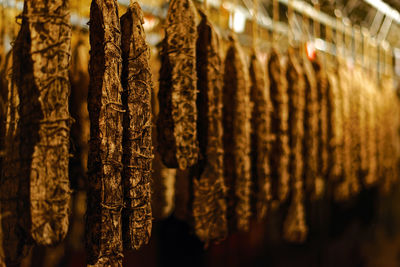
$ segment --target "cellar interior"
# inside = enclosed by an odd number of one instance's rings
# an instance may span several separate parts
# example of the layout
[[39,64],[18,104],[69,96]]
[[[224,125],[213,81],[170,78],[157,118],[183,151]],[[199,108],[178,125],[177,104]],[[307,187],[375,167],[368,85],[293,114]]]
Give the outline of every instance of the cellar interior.
[[0,0],[0,266],[66,266],[172,266],[369,267],[400,267],[400,4],[397,0],[112,0]]

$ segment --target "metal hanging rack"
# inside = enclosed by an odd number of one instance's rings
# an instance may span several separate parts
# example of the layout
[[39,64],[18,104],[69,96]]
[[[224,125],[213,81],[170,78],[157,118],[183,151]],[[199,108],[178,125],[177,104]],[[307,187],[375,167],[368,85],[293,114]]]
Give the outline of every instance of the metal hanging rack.
[[364,0],[364,1],[385,15],[390,18],[397,23],[400,24],[400,13],[381,0]]
[[[346,34],[342,23],[338,24],[338,19],[330,16],[316,9],[311,5],[301,0],[291,0],[292,9],[296,12],[305,15],[311,19],[342,33]],[[287,37],[289,29],[288,24],[281,22],[273,22],[271,18],[263,5],[260,3],[258,6],[258,12],[256,16],[256,20],[260,27],[269,30],[274,31]],[[249,0],[242,0],[244,5],[234,5],[228,1],[224,2],[224,8],[231,12],[237,12],[242,14],[246,20],[252,21],[253,17],[253,2]],[[389,6],[380,0],[363,0],[379,10],[378,11],[384,14],[393,21],[400,23],[400,14]],[[316,49],[335,56],[335,45],[319,38],[313,41]],[[145,4],[141,4],[143,11],[162,19],[166,17],[167,9],[165,8],[150,6]],[[71,14],[71,24],[77,27],[81,27],[84,29],[88,29],[88,24],[89,18],[83,17],[73,12]],[[23,2],[14,0],[0,0],[0,4],[7,7],[22,10],[23,6]],[[218,9],[221,5],[221,0],[207,0],[208,5]],[[118,0],[119,4],[124,6],[128,6],[131,0]],[[280,4],[289,5],[289,0],[278,0]],[[399,55],[400,48],[390,48],[390,51],[394,54],[395,50]],[[382,34],[386,37],[388,29],[384,29]],[[293,22],[300,24],[296,20]],[[375,41],[377,39],[371,38]],[[386,28],[390,26],[386,25]],[[201,1],[205,0],[196,0]]]

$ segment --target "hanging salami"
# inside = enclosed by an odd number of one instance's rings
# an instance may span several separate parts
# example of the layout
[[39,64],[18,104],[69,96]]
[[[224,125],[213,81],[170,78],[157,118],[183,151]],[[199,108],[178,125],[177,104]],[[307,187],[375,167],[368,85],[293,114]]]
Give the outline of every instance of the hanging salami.
[[152,85],[151,74],[149,63],[150,52],[145,37],[143,26],[143,14],[138,2],[133,2],[129,7],[126,13],[121,17],[122,49],[123,66],[121,83],[124,89],[123,100],[126,111],[124,115],[124,128],[123,147],[124,151],[123,160],[123,171],[122,175],[125,199],[124,200],[125,206],[122,214],[123,218],[123,228],[124,246],[129,249],[138,249],[149,241],[152,225],[151,198],[151,189],[150,185],[151,175],[151,163],[153,158],[151,132],[152,125],[151,120],[151,89]]
[[366,122],[367,124],[366,117],[367,113],[366,109],[367,107],[366,102],[368,91],[367,86],[368,88],[368,78],[364,76],[363,70],[362,70],[360,65],[355,65],[355,78],[357,86],[356,92],[358,93],[357,98],[359,105],[359,109],[357,112],[358,118],[359,120],[358,125],[360,133],[359,134],[359,168],[357,173],[359,178],[364,180],[368,172],[368,164],[367,141],[367,131]]
[[336,189],[335,196],[336,199],[341,201],[346,200],[354,193],[358,191],[358,184],[353,184],[354,179],[352,176],[351,150],[350,121],[350,107],[349,98],[350,90],[349,86],[350,86],[351,73],[347,65],[344,61],[340,61],[338,67],[340,92],[340,96],[342,103],[343,136],[343,147],[342,151],[343,165],[343,172],[342,181],[338,185]]
[[380,123],[382,140],[381,147],[382,145],[381,154],[381,173],[382,177],[381,188],[386,194],[391,191],[394,183],[398,180],[398,166],[396,165],[399,157],[398,148],[399,144],[398,137],[399,126],[397,109],[399,104],[393,86],[393,79],[388,75],[381,78],[381,106],[380,104],[381,118]]
[[264,77],[265,75],[255,51],[252,51],[250,59],[250,76],[251,82],[250,95],[250,99],[252,103],[251,128],[252,128],[251,144],[252,174],[254,184],[253,186],[256,190],[255,202],[257,218],[262,220],[266,216],[268,207],[272,198],[271,189],[271,182],[269,160],[268,156],[269,148],[268,140],[269,136],[270,110],[270,103],[268,91],[269,84]]
[[31,236],[38,244],[49,245],[59,242],[65,237],[68,229],[68,224],[70,193],[68,173],[70,118],[68,104],[70,89],[68,73],[70,58],[70,47],[71,27],[69,23],[69,8],[66,0],[56,2],[39,0],[37,1],[25,1],[24,5],[23,20],[28,26],[29,36],[27,40],[29,48],[28,54],[24,54],[24,62],[29,65],[21,67],[34,78],[25,80],[24,83],[33,83],[19,88],[20,93],[21,147],[21,155],[24,159],[21,167],[22,175],[30,176],[30,192]]
[[251,213],[250,208],[251,175],[250,156],[250,119],[251,115],[250,104],[250,92],[248,70],[245,65],[243,53],[235,37],[230,36],[229,45],[226,55],[224,64],[223,109],[223,124],[224,132],[223,136],[224,152],[224,169],[225,183],[228,188],[228,218],[231,229],[248,230],[249,226],[249,221]]
[[355,67],[351,71],[351,80],[348,84],[348,90],[349,112],[348,131],[349,129],[350,145],[351,170],[350,181],[351,187],[352,189],[352,194],[356,194],[359,190],[357,189],[353,191],[354,189],[359,187],[359,178],[362,173],[362,154],[363,152],[361,144],[362,137],[361,128],[361,112],[362,108],[360,87],[361,83],[356,81],[361,79],[360,74]]
[[164,163],[167,167],[185,169],[197,163],[198,145],[196,130],[197,111],[196,104],[196,96],[197,92],[196,83],[196,61],[195,57],[196,49],[196,37],[195,8],[191,0],[172,0],[169,4],[169,8],[166,21],[165,36],[162,51],[162,66],[160,72],[160,87],[158,96],[160,107],[160,111],[157,123],[158,142],[159,146],[158,148]]
[[343,131],[341,111],[342,108],[341,103],[342,105],[339,89],[340,91],[338,78],[336,70],[330,68],[327,73],[328,77],[327,98],[327,114],[328,120],[327,124],[328,130],[328,167],[329,179],[334,182],[336,182],[340,180],[342,176],[343,164],[343,159],[341,154],[342,149]]
[[304,71],[306,85],[305,94],[304,132],[303,150],[304,168],[304,179],[307,192],[313,200],[314,199],[319,198],[322,192],[323,186],[322,180],[318,172],[318,123],[317,108],[318,94],[316,77],[310,60],[303,55],[302,63]]
[[290,179],[292,192],[291,193],[291,201],[287,216],[284,223],[283,230],[283,236],[287,241],[300,243],[305,241],[308,230],[305,221],[304,195],[303,172],[304,163],[303,160],[303,156],[304,122],[305,94],[305,85],[304,75],[301,66],[296,57],[294,49],[289,48],[288,59],[286,71],[286,76],[288,83],[289,128],[289,145],[290,149],[289,166]]
[[276,49],[272,49],[269,56],[268,63],[268,72],[270,83],[270,96],[272,109],[270,125],[270,132],[272,141],[269,154],[271,175],[271,184],[273,199],[279,202],[283,202],[287,199],[289,192],[289,177],[288,168],[289,158],[288,137],[287,133],[288,129],[288,115],[287,82],[284,73],[284,69],[280,61],[280,55]]
[[328,142],[327,109],[327,95],[328,79],[324,67],[323,67],[318,53],[312,63],[314,70],[316,78],[317,86],[317,115],[318,121],[317,136],[317,150],[318,148],[317,157],[318,161],[317,163],[318,175],[321,179],[322,183],[325,183],[325,177],[327,176],[328,160]]
[[222,111],[223,66],[220,51],[220,42],[219,37],[205,14],[200,11],[201,19],[200,23],[197,29],[198,35],[196,50],[197,86],[199,93],[197,97],[197,107],[198,113],[197,128],[197,132],[199,143],[199,162],[193,171],[195,174],[193,180],[193,209],[194,225],[195,231],[200,240],[207,244],[211,241],[218,241],[227,237],[227,218],[226,191],[223,174]]
[[121,42],[120,31],[120,25],[118,13],[118,5],[116,0],[92,0],[90,15],[90,43],[91,47],[89,67],[90,80],[88,96],[88,106],[90,121],[90,134],[88,166],[88,193],[86,221],[86,237],[88,257],[87,261],[88,265],[105,266],[122,266],[122,245],[121,222],[121,212],[123,205],[123,192],[121,178],[122,162],[122,139],[123,107],[121,97],[123,88],[120,83],[120,76],[122,67],[120,46]]

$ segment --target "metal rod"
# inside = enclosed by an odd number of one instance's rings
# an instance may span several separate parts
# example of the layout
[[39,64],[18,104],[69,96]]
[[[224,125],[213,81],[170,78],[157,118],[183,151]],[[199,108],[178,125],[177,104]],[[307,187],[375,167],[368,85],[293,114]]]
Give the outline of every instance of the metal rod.
[[381,42],[385,40],[388,34],[392,24],[393,20],[391,17],[387,16],[384,21],[378,34],[378,36],[377,38],[379,42]]
[[392,18],[396,23],[400,24],[400,13],[396,10],[391,7],[383,1],[381,0],[364,0],[364,2],[365,2],[372,6],[387,16]]

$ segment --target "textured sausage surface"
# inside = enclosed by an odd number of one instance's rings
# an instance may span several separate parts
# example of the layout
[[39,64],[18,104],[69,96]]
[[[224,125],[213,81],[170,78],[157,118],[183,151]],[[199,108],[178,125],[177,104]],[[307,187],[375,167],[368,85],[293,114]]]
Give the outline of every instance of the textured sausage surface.
[[191,0],[172,0],[169,4],[169,8],[166,21],[165,38],[163,42],[162,57],[162,66],[160,72],[160,85],[158,97],[159,99],[160,111],[157,123],[158,147],[160,154],[165,165],[170,168],[179,168],[183,170],[193,165],[197,162],[198,146],[196,127],[197,114],[196,101],[197,90],[196,81],[196,38],[195,7]]
[[251,117],[250,100],[250,92],[248,70],[245,65],[244,56],[236,38],[231,37],[224,64],[223,109],[223,121],[224,133],[223,137],[224,149],[224,171],[225,183],[228,188],[228,215],[229,225],[231,229],[248,230],[251,213],[250,199],[251,181],[250,142],[250,121]]
[[50,245],[62,241],[68,230],[68,224],[70,193],[68,172],[69,152],[70,117],[68,105],[70,90],[69,78],[68,74],[71,50],[70,43],[71,31],[68,0],[51,1],[39,0],[37,1],[25,1],[24,5],[23,20],[28,24],[29,38],[29,54],[26,60],[30,61],[32,69],[30,71],[32,85],[25,88],[20,88],[21,147],[24,158],[22,168],[23,172],[30,177],[30,210],[32,223],[31,228],[31,237],[40,245]]
[[315,72],[317,85],[317,115],[318,119],[317,140],[317,145],[318,153],[317,151],[318,165],[318,176],[321,177],[321,181],[325,184],[328,173],[327,171],[328,167],[328,137],[327,114],[327,110],[328,106],[327,99],[327,94],[328,80],[326,72],[320,58],[320,54],[317,54],[317,56],[312,63]]
[[376,121],[376,112],[374,103],[377,91],[377,88],[371,80],[367,78],[364,72],[365,86],[364,101],[365,113],[365,128],[361,130],[365,131],[365,139],[367,168],[367,172],[364,178],[364,186],[369,187],[377,183],[378,177],[377,172],[377,154],[376,133],[375,129]]
[[269,84],[268,79],[265,78],[264,71],[258,58],[255,51],[252,51],[250,58],[250,69],[249,71],[251,84],[250,93],[250,100],[252,104],[251,126],[252,130],[251,143],[251,150],[252,170],[253,188],[255,188],[255,206],[256,215],[259,220],[264,218],[267,214],[268,207],[272,198],[271,188],[270,165],[268,156],[269,150],[269,131],[270,115]]
[[314,70],[310,61],[303,55],[302,63],[305,76],[306,85],[304,123],[304,132],[303,157],[305,165],[304,168],[304,176],[307,193],[311,199],[319,198],[322,192],[322,181],[319,175],[318,170],[318,127],[317,104],[318,98],[317,83]]
[[197,87],[199,91],[197,98],[197,108],[198,112],[197,129],[197,133],[199,141],[199,161],[197,165],[194,169],[193,186],[193,214],[195,231],[200,240],[207,244],[211,241],[218,241],[225,238],[228,234],[227,219],[226,191],[223,174],[223,149],[222,136],[223,132],[222,123],[222,97],[223,75],[223,68],[220,50],[220,38],[204,13],[200,11],[201,21],[197,28],[198,36],[196,48]]
[[342,145],[343,173],[342,180],[339,184],[336,189],[335,196],[336,199],[341,201],[346,200],[359,191],[359,184],[353,182],[358,181],[354,177],[352,162],[351,147],[350,124],[350,103],[349,99],[350,95],[350,90],[351,72],[348,67],[344,62],[340,61],[338,66],[339,82],[340,93],[342,104],[343,136]]
[[124,90],[123,97],[123,101],[125,109],[123,125],[124,130],[123,143],[123,171],[122,175],[124,191],[124,206],[122,217],[124,246],[129,249],[138,249],[143,245],[148,243],[151,234],[152,222],[151,197],[151,165],[153,156],[152,149],[151,128],[152,130],[151,115],[151,96],[152,78],[149,63],[150,52],[148,44],[146,42],[143,26],[143,14],[138,2],[133,2],[129,7],[127,11],[121,18],[122,46],[121,44],[123,64],[122,75],[121,82]]
[[289,167],[291,190],[291,201],[287,216],[283,226],[283,236],[287,241],[300,243],[305,241],[308,230],[305,220],[303,169],[304,165],[303,158],[303,151],[302,151],[304,135],[304,119],[305,97],[305,83],[304,74],[299,61],[295,54],[295,49],[289,48],[288,59],[286,70],[286,76],[288,83],[289,126],[289,144],[290,150]]
[[269,56],[268,63],[268,74],[270,82],[270,88],[269,86],[272,110],[270,124],[270,129],[272,141],[269,155],[271,171],[271,183],[274,201],[283,202],[288,198],[289,192],[289,179],[288,165],[289,161],[288,132],[288,107],[287,84],[284,67],[282,64],[280,55],[276,49],[272,49]]
[[86,243],[88,256],[87,261],[88,265],[101,266],[122,266],[122,246],[121,213],[123,205],[123,191],[121,178],[122,164],[122,138],[123,134],[122,127],[123,119],[122,90],[120,79],[122,64],[120,45],[121,45],[120,24],[118,13],[118,5],[116,0],[93,0],[91,5],[90,20],[90,42],[91,46],[89,68],[90,80],[88,96],[88,106],[90,121],[90,133],[88,167],[88,193],[86,223]]
[[329,68],[327,74],[328,78],[327,97],[327,112],[328,120],[327,124],[328,130],[328,165],[329,181],[335,182],[341,179],[342,171],[343,159],[341,155],[342,141],[342,134],[343,136],[342,128],[341,105],[341,101],[339,93],[339,84],[337,72],[335,69]]

